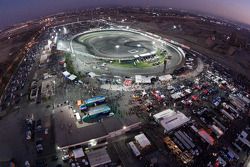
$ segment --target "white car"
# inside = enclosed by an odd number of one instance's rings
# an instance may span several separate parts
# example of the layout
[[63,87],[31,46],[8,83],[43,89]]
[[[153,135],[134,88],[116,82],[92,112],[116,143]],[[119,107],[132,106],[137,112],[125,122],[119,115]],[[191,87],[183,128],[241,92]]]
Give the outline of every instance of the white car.
[[27,131],[26,132],[26,140],[31,140],[31,135],[32,135],[30,130],[29,130]]
[[37,141],[36,144],[36,149],[38,153],[42,152],[44,149],[43,150],[42,140],[41,139]]
[[25,167],[30,167],[30,165],[29,161],[25,161]]
[[48,128],[45,128],[44,134],[47,135],[48,135]]
[[70,158],[69,155],[64,155],[63,157],[62,155],[62,160],[65,161],[69,159]]
[[40,152],[38,151],[43,151],[43,147],[42,144],[38,144],[36,147],[37,151]]

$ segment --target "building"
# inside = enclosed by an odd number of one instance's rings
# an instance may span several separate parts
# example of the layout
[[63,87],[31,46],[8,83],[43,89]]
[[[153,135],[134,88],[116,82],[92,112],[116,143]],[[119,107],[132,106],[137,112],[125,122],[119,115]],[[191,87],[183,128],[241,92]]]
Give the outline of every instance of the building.
[[147,137],[146,138],[145,134],[141,133],[141,134],[135,136],[135,141],[137,142],[141,149],[143,149],[147,147],[151,146],[151,144]]
[[177,111],[177,112],[174,111],[170,109],[166,110],[165,110],[153,116],[156,122],[157,122],[164,128],[164,132],[167,133],[173,130],[182,126],[190,121],[190,118],[186,117],[187,116],[182,113]]
[[108,153],[107,152],[106,148],[103,148],[99,149],[92,151],[86,153],[91,167],[103,166],[104,165],[111,163],[111,159]]
[[168,110],[165,110],[154,115],[153,116],[154,120],[159,123],[161,118],[165,117],[169,117],[173,115],[174,115],[174,111],[173,113],[171,109],[166,109]]

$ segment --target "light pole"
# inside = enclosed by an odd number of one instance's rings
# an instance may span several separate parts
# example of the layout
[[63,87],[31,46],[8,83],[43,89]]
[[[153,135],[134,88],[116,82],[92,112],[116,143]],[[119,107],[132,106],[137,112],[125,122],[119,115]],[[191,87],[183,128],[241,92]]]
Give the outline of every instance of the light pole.
[[[118,55],[118,50],[120,47],[120,45],[115,45],[116,55]],[[120,60],[119,58],[119,62],[120,64]]]

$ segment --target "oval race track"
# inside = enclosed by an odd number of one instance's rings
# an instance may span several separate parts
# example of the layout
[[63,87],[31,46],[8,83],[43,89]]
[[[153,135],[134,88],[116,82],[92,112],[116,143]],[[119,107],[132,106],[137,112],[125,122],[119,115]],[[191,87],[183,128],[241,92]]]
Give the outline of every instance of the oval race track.
[[[127,30],[121,29],[106,29],[102,30],[98,29],[99,30],[94,30],[88,31],[78,34],[72,38],[71,45],[72,52],[75,57],[75,63],[77,67],[78,71],[87,72],[93,72],[101,74],[126,75],[132,76],[137,74],[148,75],[160,75],[163,73],[164,65],[162,64],[157,65],[149,67],[145,67],[141,68],[137,67],[128,68],[120,66],[114,66],[110,64],[107,64],[108,70],[105,71],[97,68],[93,68],[93,61],[95,65],[96,64],[101,61],[126,60],[131,60],[135,59],[135,56],[148,54],[149,55],[155,55],[158,48],[165,49],[171,57],[167,62],[165,73],[171,73],[177,68],[181,67],[184,61],[185,56],[182,51],[175,46],[171,44],[148,35],[141,32]],[[87,66],[88,62],[92,62],[92,67],[91,65]]]

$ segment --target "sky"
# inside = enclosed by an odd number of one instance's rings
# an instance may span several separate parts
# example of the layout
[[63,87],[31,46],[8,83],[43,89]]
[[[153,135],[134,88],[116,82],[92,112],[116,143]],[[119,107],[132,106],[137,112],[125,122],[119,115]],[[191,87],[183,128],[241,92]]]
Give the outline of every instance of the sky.
[[160,7],[170,7],[188,10],[211,14],[226,18],[240,22],[250,25],[250,0],[0,0],[0,29],[2,29],[13,24],[26,21],[48,15],[60,12],[73,10],[76,9],[80,9],[96,7],[119,6]]

